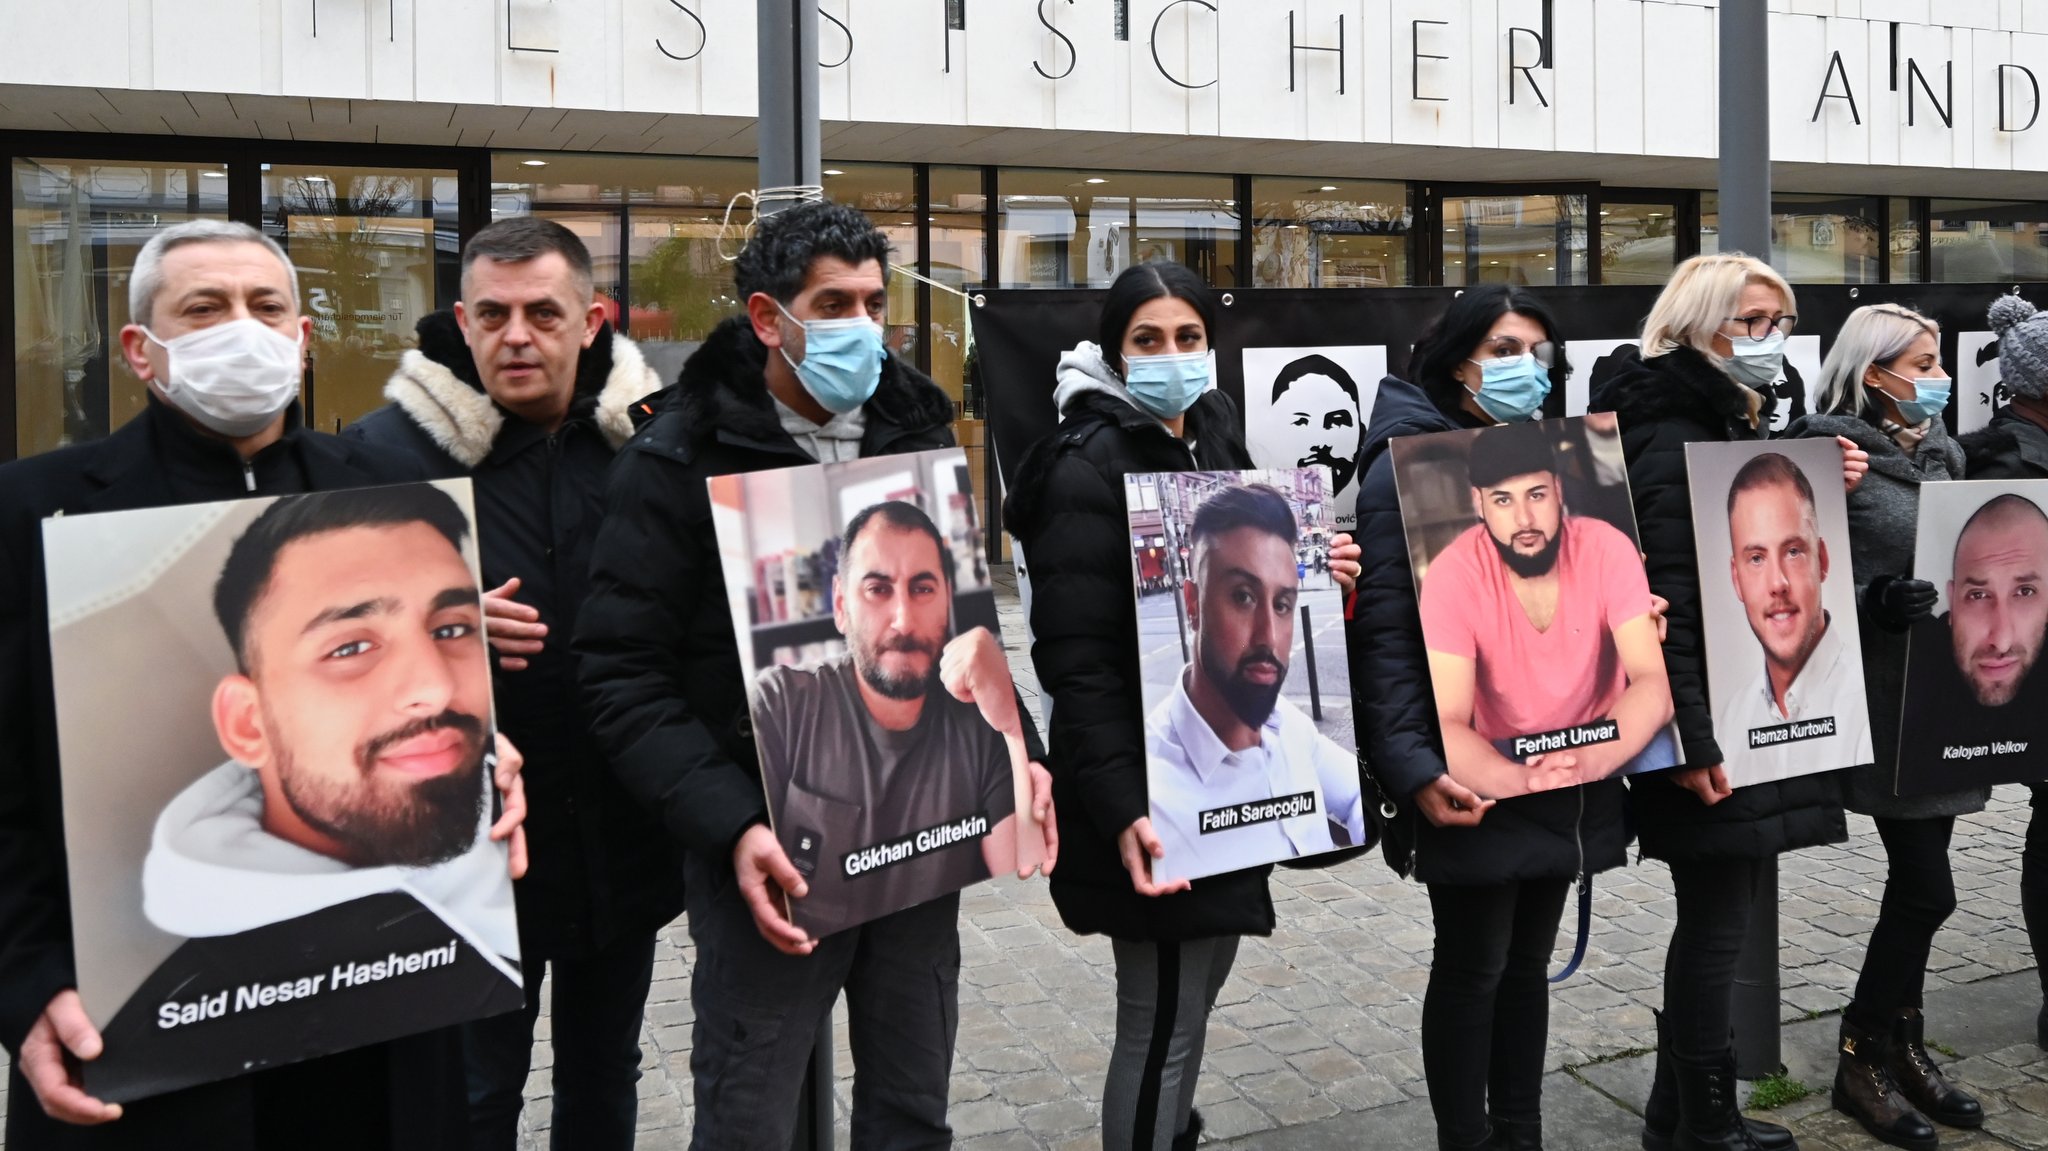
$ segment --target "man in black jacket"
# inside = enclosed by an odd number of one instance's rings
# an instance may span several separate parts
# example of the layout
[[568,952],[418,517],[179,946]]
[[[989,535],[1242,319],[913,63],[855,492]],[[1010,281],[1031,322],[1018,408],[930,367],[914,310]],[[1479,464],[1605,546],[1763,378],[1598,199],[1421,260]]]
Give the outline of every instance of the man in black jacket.
[[932,382],[883,350],[879,322],[885,311],[888,238],[852,207],[811,202],[764,219],[733,269],[746,312],[722,322],[686,364],[676,385],[614,465],[591,573],[592,593],[576,632],[584,685],[615,772],[689,848],[689,927],[697,948],[693,985],[694,1148],[786,1150],[814,1034],[844,988],[852,1018],[854,1142],[903,1148],[951,1146],[945,1108],[957,1020],[958,894],[948,895],[820,939],[810,938],[783,913],[784,895],[801,900],[808,888],[770,830],[706,480],[719,475],[951,447],[954,405]]
[[594,297],[590,255],[576,235],[552,220],[516,216],[487,225],[464,248],[461,302],[419,321],[420,350],[407,353],[385,390],[389,402],[344,434],[411,453],[436,477],[470,476],[474,484],[489,630],[497,658],[493,681],[500,725],[527,756],[531,839],[537,864],[516,887],[526,986],[525,1010],[473,1023],[465,1029],[474,1151],[511,1151],[516,1142],[543,975],[552,964],[553,1145],[581,1150],[630,1149],[636,1128],[639,1034],[658,930],[682,912],[681,855],[655,821],[630,799],[612,775],[577,694],[575,658],[566,645],[587,592],[590,549],[597,536],[605,472],[632,429],[629,407],[657,389],[659,382],[629,338],[611,332]]
[[[77,1060],[97,1057],[103,1045],[75,989],[40,521],[46,517],[415,481],[426,477],[403,455],[306,431],[296,402],[310,321],[300,315],[296,273],[277,244],[245,225],[195,220],[166,229],[144,247],[130,279],[130,323],[120,334],[126,363],[150,388],[146,410],[106,439],[0,466],[0,1036],[12,1057],[6,1145],[19,1151],[40,1148],[401,1148],[437,1151],[460,1139],[463,1116],[459,1032],[449,1028],[115,1107],[81,1090]],[[516,759],[501,746],[499,784],[513,789],[507,815],[517,810]]]

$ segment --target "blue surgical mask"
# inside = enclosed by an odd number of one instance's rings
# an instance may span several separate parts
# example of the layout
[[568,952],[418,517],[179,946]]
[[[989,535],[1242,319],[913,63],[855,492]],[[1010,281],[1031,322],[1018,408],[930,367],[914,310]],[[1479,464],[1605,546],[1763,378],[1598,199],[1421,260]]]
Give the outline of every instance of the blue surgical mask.
[[823,408],[835,414],[850,412],[866,403],[877,390],[882,364],[886,354],[881,326],[864,316],[842,319],[800,320],[778,304],[784,315],[804,329],[804,358],[800,362],[790,358],[787,343],[779,350],[806,390]]
[[1501,424],[1525,422],[1539,412],[1551,388],[1549,368],[1540,363],[1532,353],[1484,360],[1467,360],[1482,368],[1482,384],[1478,390],[1466,389],[1483,411]]
[[1765,388],[1774,385],[1782,374],[1786,336],[1775,328],[1769,335],[1761,339],[1739,337],[1731,339],[1733,353],[1728,362],[1727,371],[1735,380],[1756,388]]
[[1126,358],[1125,382],[1128,389],[1141,407],[1156,418],[1166,420],[1180,416],[1190,408],[1210,384],[1209,357],[1207,351]]
[[1914,399],[1903,400],[1891,396],[1905,426],[1917,426],[1941,414],[1949,403],[1952,392],[1952,380],[1947,377],[1907,377],[1879,365],[1879,370],[1912,384],[1915,391]]

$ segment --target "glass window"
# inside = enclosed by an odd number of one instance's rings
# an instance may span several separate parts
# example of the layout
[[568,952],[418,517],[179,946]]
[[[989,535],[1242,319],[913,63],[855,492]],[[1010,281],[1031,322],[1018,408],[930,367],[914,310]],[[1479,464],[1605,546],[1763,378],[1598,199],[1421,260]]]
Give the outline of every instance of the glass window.
[[1937,199],[1929,204],[1929,235],[1930,279],[1936,282],[2023,282],[2048,280],[2048,203]]
[[457,293],[459,249],[457,179],[454,171],[275,164],[262,166],[263,229],[285,247],[300,275],[303,312],[314,325],[306,401],[309,426],[333,432],[383,403],[382,391],[404,350],[416,344],[415,325],[421,316],[452,303]]
[[195,218],[227,218],[227,177],[225,163],[111,163],[82,160],[18,158],[11,163],[12,205],[11,232],[14,299],[16,455],[25,456],[105,435],[142,409],[147,389],[122,362],[118,332],[131,321],[128,304],[129,273],[142,246],[163,227]]
[[1236,251],[1240,225],[1233,180],[1230,176],[1015,168],[998,172],[1001,287],[1103,287],[1129,266],[1151,260],[1176,260],[1196,270],[1214,287],[1236,286]]
[[1460,286],[1490,283],[1534,285],[1587,283],[1587,198],[1584,194],[1523,196],[1501,195],[1446,197],[1443,202],[1443,280],[1446,285]]
[[1889,276],[1892,283],[1921,282],[1925,279],[1920,241],[1924,222],[1916,218],[1913,209],[1914,201],[1900,196],[1889,200],[1889,212],[1891,231],[1888,244]]
[[[1770,264],[1792,283],[1857,284],[1877,282],[1880,250],[1877,200],[1873,197],[1785,193],[1773,195]],[[1710,253],[1720,251],[1718,191],[1701,194],[1701,252]]]
[[1326,181],[1305,177],[1259,177],[1252,181],[1253,287],[1375,287],[1411,285],[1408,238],[1413,213],[1405,184],[1361,181]]
[[1640,202],[1603,201],[1599,215],[1601,275],[1602,284],[1665,284],[1678,261],[1677,204],[1670,201]]

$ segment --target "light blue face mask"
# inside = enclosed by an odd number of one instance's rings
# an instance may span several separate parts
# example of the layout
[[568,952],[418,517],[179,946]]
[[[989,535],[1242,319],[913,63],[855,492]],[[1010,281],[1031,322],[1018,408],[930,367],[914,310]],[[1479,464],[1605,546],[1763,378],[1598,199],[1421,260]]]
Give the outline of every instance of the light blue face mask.
[[1158,419],[1167,420],[1183,415],[1208,388],[1210,381],[1209,357],[1207,351],[1194,353],[1145,356],[1125,359],[1125,384],[1140,406]]
[[1774,329],[1771,334],[1761,339],[1738,337],[1731,339],[1733,353],[1728,362],[1727,371],[1735,379],[1756,389],[1773,386],[1782,375],[1786,338],[1783,332]]
[[1532,353],[1486,360],[1467,360],[1482,368],[1482,384],[1478,390],[1466,389],[1483,411],[1501,424],[1525,422],[1539,412],[1551,388],[1549,368],[1541,364]]
[[1941,414],[1949,403],[1952,393],[1952,380],[1948,377],[1907,377],[1880,365],[1879,370],[1913,385],[1915,392],[1914,399],[1906,400],[1891,397],[1905,425],[1917,426]]
[[886,355],[881,327],[865,316],[844,319],[800,320],[778,304],[784,315],[804,329],[804,358],[800,362],[790,358],[787,343],[779,350],[806,390],[823,408],[838,415],[862,406],[877,390],[881,368]]

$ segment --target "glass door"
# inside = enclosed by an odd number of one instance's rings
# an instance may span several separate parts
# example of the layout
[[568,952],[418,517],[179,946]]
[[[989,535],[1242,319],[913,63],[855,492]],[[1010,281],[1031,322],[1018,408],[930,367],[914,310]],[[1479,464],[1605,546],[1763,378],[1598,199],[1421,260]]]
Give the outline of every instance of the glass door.
[[1591,282],[1588,229],[1588,207],[1594,188],[1531,189],[1506,186],[1466,186],[1438,189],[1443,283],[1454,287],[1503,282],[1522,286],[1587,284]]

